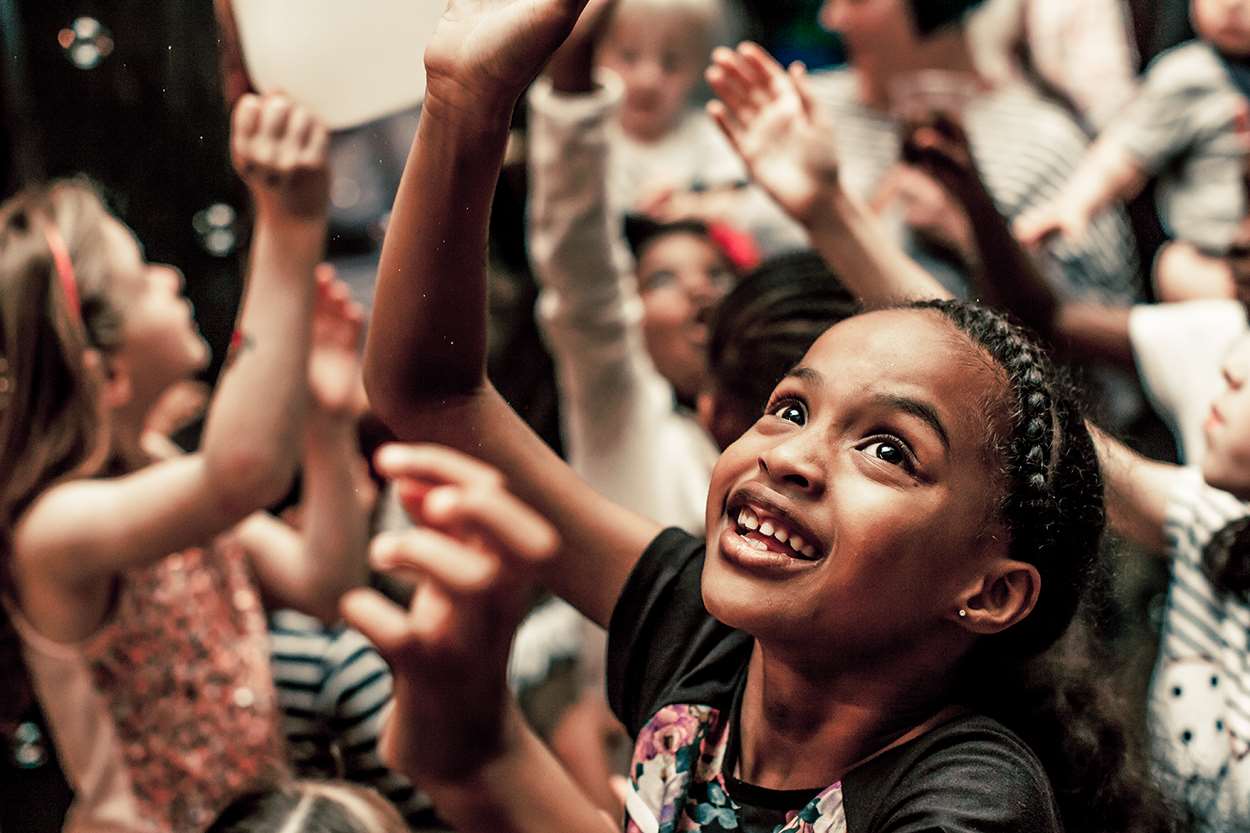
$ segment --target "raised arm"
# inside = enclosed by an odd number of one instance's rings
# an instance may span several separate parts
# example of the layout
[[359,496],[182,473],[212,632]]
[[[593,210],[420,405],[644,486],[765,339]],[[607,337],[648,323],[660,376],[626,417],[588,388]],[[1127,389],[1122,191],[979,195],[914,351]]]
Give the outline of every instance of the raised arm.
[[940,183],[967,212],[977,254],[972,276],[983,302],[1009,311],[1061,350],[1079,358],[1106,361],[1132,368],[1134,361],[1129,332],[1129,309],[1090,301],[1064,299],[1043,274],[1031,253],[1017,240],[980,175],[968,141],[961,127],[950,117],[935,113],[926,124],[918,125],[904,143],[904,158]]
[[807,88],[805,70],[797,62],[786,71],[756,43],[742,43],[737,50],[716,49],[707,77],[719,99],[710,103],[708,109],[745,162],[752,176],[792,218],[807,230],[812,243],[838,275],[840,280],[869,306],[883,306],[909,299],[948,297],[950,293],[885,235],[870,212],[842,189],[831,137],[835,128],[815,104]]
[[1051,236],[1058,235],[1074,240],[1082,239],[1093,218],[1114,201],[1130,199],[1140,191],[1148,177],[1137,160],[1120,142],[1103,137],[1093,144],[1065,187],[1053,201],[1028,212],[1017,220],[1014,230],[1021,242],[1029,246],[1039,245]]
[[153,464],[125,477],[73,481],[53,489],[37,502],[19,525],[15,545],[24,564],[37,563],[36,573],[53,578],[53,585],[88,587],[125,569],[207,541],[251,513],[281,498],[288,487],[297,461],[306,394],[305,380],[315,265],[320,257],[326,222],[325,132],[308,112],[281,97],[244,96],[234,111],[232,145],[235,164],[253,192],[257,218],[237,351],[213,398],[200,453]]
[[565,546],[544,572],[545,582],[598,623],[605,625],[630,569],[659,528],[595,495],[505,404],[485,379],[485,250],[488,208],[502,159],[512,109],[525,88],[573,26],[584,0],[516,0],[491,3],[463,0],[451,3],[426,54],[428,85],[423,114],[394,207],[384,250],[366,352],[365,381],[375,411],[400,438],[430,440],[461,448],[499,467],[514,491],[556,525]]
[[379,747],[384,761],[426,789],[443,818],[464,833],[547,833],[552,830],[609,833],[615,826],[581,792],[525,722],[506,688],[506,664],[512,636],[533,595],[527,581],[558,553],[556,532],[544,519],[505,490],[502,475],[479,462],[444,448],[391,446],[382,457],[407,457],[410,463],[400,487],[407,507],[422,523],[422,528],[378,537],[372,551],[374,567],[422,579],[408,611],[403,611],[372,590],[355,590],[344,599],[344,617],[375,644],[394,672],[394,703]]
[[308,373],[311,401],[303,438],[301,519],[298,531],[265,513],[256,513],[241,526],[240,533],[267,603],[274,607],[291,607],[332,623],[338,618],[338,601],[350,588],[364,584],[368,578],[367,553],[370,514],[377,494],[358,449],[357,419],[364,407],[359,355],[363,313],[327,263],[318,267],[316,304],[313,315],[312,344]]

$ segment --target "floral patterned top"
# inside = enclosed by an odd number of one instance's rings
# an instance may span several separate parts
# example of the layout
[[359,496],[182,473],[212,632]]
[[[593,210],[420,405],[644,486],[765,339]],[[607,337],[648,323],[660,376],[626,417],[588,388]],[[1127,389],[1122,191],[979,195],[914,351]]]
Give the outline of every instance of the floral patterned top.
[[635,738],[625,825],[626,833],[883,833],[926,832],[961,833],[1000,830],[1059,833],[1061,827],[1049,782],[1037,758],[1020,739],[995,721],[975,714],[963,714],[850,770],[840,782],[807,791],[773,791],[733,780],[735,719],[754,639],[714,620],[703,607],[699,588],[704,556],[703,542],[677,530],[666,530],[652,543],[632,573],[614,611],[609,632],[608,695],[615,712]]
[[6,603],[23,643],[24,656],[75,797],[64,831],[168,833],[203,830],[232,798],[252,784],[285,774],[284,752],[278,729],[276,699],[270,674],[265,619],[240,545],[224,536],[211,547],[177,553],[123,576],[112,616],[96,634],[77,644],[59,644],[36,633],[11,603]]

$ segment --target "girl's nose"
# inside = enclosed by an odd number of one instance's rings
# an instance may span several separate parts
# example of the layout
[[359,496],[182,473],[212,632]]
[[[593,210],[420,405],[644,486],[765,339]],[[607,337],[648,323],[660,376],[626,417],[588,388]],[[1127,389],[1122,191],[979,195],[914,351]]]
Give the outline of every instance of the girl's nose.
[[798,489],[807,496],[817,497],[823,494],[826,484],[824,469],[815,456],[810,434],[799,434],[783,439],[761,454],[758,459],[759,467],[781,491]]

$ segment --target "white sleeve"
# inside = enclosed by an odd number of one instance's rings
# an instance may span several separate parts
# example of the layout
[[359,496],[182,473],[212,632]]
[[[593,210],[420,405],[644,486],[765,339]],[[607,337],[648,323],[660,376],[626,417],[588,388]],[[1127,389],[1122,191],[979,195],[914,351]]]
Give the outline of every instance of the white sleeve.
[[1231,345],[1247,330],[1244,308],[1237,301],[1201,300],[1188,302],[1134,306],[1130,315],[1130,338],[1140,379],[1157,412],[1172,428],[1180,445],[1182,461],[1190,465],[1198,465],[1205,451],[1202,428],[1211,404],[1222,389],[1221,364]]
[[559,96],[544,78],[535,83],[529,96],[529,169],[530,185],[528,237],[531,258],[540,287],[537,316],[556,366],[566,447],[572,467],[607,497],[661,522],[688,526],[702,519],[702,506],[674,506],[673,484],[701,476],[705,495],[709,441],[684,441],[674,422],[686,419],[675,413],[673,388],[654,366],[645,345],[642,328],[642,306],[623,236],[623,219],[609,195],[610,123],[623,92],[620,82],[610,73],[599,73],[599,90],[585,95]]

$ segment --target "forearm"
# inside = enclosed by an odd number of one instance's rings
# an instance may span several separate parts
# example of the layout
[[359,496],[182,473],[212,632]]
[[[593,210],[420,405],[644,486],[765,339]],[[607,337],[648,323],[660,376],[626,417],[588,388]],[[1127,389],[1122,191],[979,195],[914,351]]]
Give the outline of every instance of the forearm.
[[309,417],[305,433],[305,449],[303,461],[303,491],[302,536],[308,571],[310,604],[316,611],[326,611],[331,620],[337,618],[338,599],[349,589],[366,583],[368,576],[367,555],[372,484],[362,472],[363,462],[359,455],[355,422],[352,418],[323,414],[314,410]]
[[983,183],[979,179],[954,192],[969,217],[978,261],[972,271],[972,278],[983,303],[1010,311],[1042,335],[1049,337],[1053,335],[1055,317],[1061,305],[1060,300],[1032,257],[1018,241]]
[[1101,138],[1093,144],[1059,197],[1060,202],[1087,217],[1092,217],[1113,202],[1129,200],[1137,194],[1145,184],[1147,175],[1135,158],[1118,142],[1108,138]]
[[847,287],[858,296],[867,307],[879,307],[916,299],[949,298],[950,293],[885,234],[869,211],[838,186],[831,184],[805,225],[813,245]]
[[1178,470],[1176,466],[1145,458],[1092,425],[1090,429],[1098,455],[1104,485],[1108,525],[1112,532],[1150,551],[1163,552],[1167,544],[1164,530],[1168,496]]
[[471,394],[484,383],[486,342],[485,317],[486,280],[485,257],[489,209],[506,145],[511,106],[502,104],[473,110],[452,106],[431,89],[396,199],[382,255],[365,359],[365,381],[373,407],[391,423],[414,403],[444,395]]
[[596,323],[587,318],[606,305],[620,307],[624,287],[628,285],[630,260],[623,241],[622,218],[611,209],[608,190],[610,148],[607,128],[622,94],[618,82],[605,74],[603,86],[583,94],[566,95],[540,78],[529,95],[530,128],[528,238],[535,274],[544,291],[546,309],[564,325],[585,329]]
[[554,831],[580,831],[584,833],[612,833],[618,829],[610,818],[593,804],[517,714],[515,705],[511,705],[509,752],[484,767],[472,778],[452,783],[424,783],[441,816],[462,833],[546,833]]
[[321,256],[325,232],[325,219],[311,220],[279,219],[261,214],[257,220],[250,259],[249,280],[238,327],[239,337],[234,358],[222,378],[208,416],[202,448],[208,473],[225,502],[244,514],[280,499],[293,475],[300,450],[299,440],[306,403],[306,379],[311,327],[311,309],[314,293],[313,269]]

